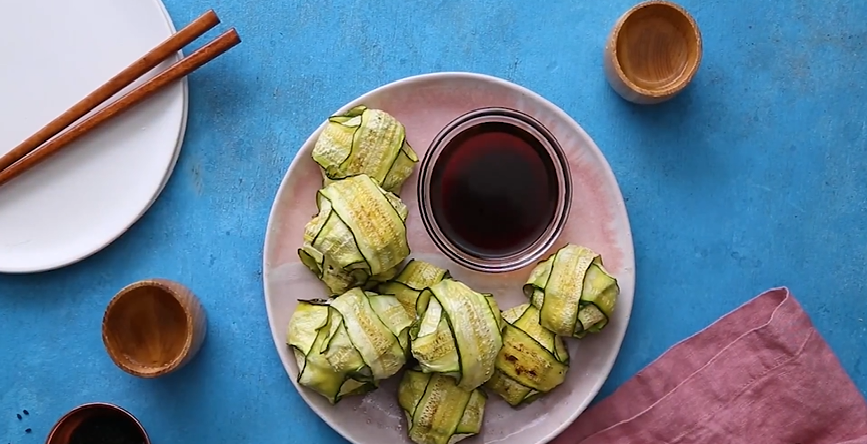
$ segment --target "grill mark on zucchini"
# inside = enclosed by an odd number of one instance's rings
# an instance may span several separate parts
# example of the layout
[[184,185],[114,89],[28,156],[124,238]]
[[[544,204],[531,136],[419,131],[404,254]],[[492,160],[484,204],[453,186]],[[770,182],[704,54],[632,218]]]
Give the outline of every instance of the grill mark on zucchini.
[[[503,358],[511,364],[511,366],[502,366],[501,371],[520,384],[542,392],[548,392],[560,384],[568,368],[560,362],[537,341],[518,328],[508,323],[504,330],[504,337]],[[540,354],[548,355],[551,359],[544,359]],[[531,347],[534,343],[537,347]]]
[[[529,403],[563,383],[569,367],[568,354],[562,340],[549,330],[540,325],[540,310],[529,304],[523,304],[503,312],[502,317],[506,323],[503,332],[503,346],[496,359],[495,375],[485,384],[487,388],[498,394],[512,406]],[[556,352],[560,348],[568,358],[562,360]]]

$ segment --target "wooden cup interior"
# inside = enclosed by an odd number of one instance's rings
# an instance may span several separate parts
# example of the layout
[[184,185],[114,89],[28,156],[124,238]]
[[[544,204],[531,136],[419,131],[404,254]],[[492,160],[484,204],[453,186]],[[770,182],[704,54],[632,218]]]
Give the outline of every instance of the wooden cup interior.
[[142,377],[154,377],[167,372],[179,365],[189,351],[192,334],[192,322],[188,313],[177,297],[168,287],[154,283],[150,284],[133,285],[125,289],[112,300],[106,311],[103,324],[103,338],[108,352],[117,365],[126,371]]
[[624,77],[638,89],[663,94],[679,89],[689,82],[697,69],[701,56],[701,39],[695,21],[681,8],[667,2],[653,2],[638,7],[623,20],[616,37],[616,58]]

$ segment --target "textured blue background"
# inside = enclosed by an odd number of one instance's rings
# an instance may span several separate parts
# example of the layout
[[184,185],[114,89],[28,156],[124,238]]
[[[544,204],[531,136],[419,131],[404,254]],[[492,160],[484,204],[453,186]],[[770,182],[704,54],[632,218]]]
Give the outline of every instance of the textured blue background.
[[[119,241],[81,264],[47,274],[0,277],[0,443],[41,443],[57,417],[80,402],[115,401],[140,417],[156,443],[339,443],[341,439],[306,407],[282,369],[268,330],[261,285],[261,255],[268,212],[281,178],[301,143],[329,113],[367,90],[408,75],[447,70],[474,71],[503,77],[533,89],[563,108],[594,138],[611,164],[626,198],[634,234],[638,276],[633,319],[616,366],[602,394],[607,394],[668,348],[770,286],[789,285],[862,391],[867,391],[867,306],[864,275],[867,256],[867,109],[864,105],[867,74],[867,3],[842,0],[759,2],[748,0],[682,0],[702,28],[705,50],[702,66],[692,86],[673,102],[643,109],[620,100],[605,84],[600,53],[608,30],[633,1],[399,0],[361,1],[167,0],[167,6],[178,28],[213,7],[227,25],[236,26],[245,42],[190,77],[190,122],[178,168],[155,207]],[[197,360],[178,374],[155,381],[139,380],[116,369],[103,350],[99,328],[105,303],[124,284],[147,277],[166,277],[187,283],[200,295],[209,313],[210,334]],[[32,414],[19,422],[14,415],[23,408]]]

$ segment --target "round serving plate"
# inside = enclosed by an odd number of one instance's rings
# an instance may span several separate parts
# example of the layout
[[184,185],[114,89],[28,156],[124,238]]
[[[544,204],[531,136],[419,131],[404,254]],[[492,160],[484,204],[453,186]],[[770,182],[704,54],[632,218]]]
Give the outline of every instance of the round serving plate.
[[[471,110],[494,106],[516,109],[535,117],[551,131],[563,147],[569,160],[573,183],[572,213],[562,235],[545,257],[568,242],[592,248],[602,255],[607,269],[618,279],[621,290],[615,313],[605,330],[582,340],[568,340],[572,365],[563,384],[544,397],[524,407],[513,409],[496,395],[489,396],[482,433],[463,442],[469,444],[492,443],[539,444],[552,440],[583,412],[605,382],[619,351],[631,313],[635,278],[634,256],[631,232],[624,202],[615,178],[602,153],[579,125],[559,108],[532,91],[498,78],[470,73],[436,73],[403,79],[371,91],[345,105],[337,114],[360,104],[385,110],[404,124],[409,142],[422,158],[435,135],[453,119]],[[265,240],[263,277],[267,311],[275,345],[286,370],[302,397],[323,420],[347,439],[357,444],[408,443],[405,420],[396,400],[397,377],[393,377],[365,396],[348,397],[333,406],[316,393],[297,384],[298,369],[293,354],[286,344],[286,329],[299,300],[326,297],[325,287],[300,262],[297,252],[302,242],[304,225],[316,214],[315,193],[321,186],[321,172],[311,158],[312,149],[323,125],[302,146],[284,178],[272,208]],[[493,293],[502,310],[527,302],[521,291],[532,266],[506,273],[486,274],[465,269],[448,260],[435,246],[425,230],[418,211],[416,191],[418,173],[417,169],[403,186],[401,196],[410,211],[407,225],[412,257],[448,268],[456,279],[463,281],[477,291]]]
[[[187,80],[182,80],[75,142],[50,159],[0,188],[0,272],[15,273],[44,271],[72,264],[98,252],[120,236],[143,215],[159,195],[175,166],[186,126],[187,104]],[[0,45],[0,117],[0,155],[6,153],[176,31],[163,4],[158,0],[79,0],[75,1],[29,0],[2,3],[0,7],[0,26],[4,31],[4,44]],[[129,87],[122,94],[163,70],[181,57],[179,53]]]

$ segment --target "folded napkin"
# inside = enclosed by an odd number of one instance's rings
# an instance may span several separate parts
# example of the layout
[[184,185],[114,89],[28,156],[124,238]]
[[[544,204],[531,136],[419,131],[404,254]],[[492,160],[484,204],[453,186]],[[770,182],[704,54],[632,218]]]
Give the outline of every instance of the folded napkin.
[[636,444],[653,443],[684,444],[701,443],[726,444],[867,444],[867,403],[798,303],[786,288],[775,288],[757,297],[719,320],[704,330],[676,345],[605,399],[589,409],[569,428],[554,440],[552,444]]

